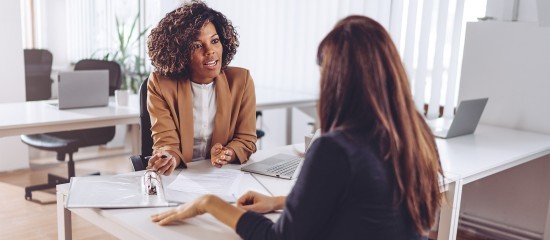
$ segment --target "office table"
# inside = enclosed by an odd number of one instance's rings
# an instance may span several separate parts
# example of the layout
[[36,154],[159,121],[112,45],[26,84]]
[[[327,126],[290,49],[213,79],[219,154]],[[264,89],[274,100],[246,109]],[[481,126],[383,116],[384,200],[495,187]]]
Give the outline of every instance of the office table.
[[[444,171],[454,174],[460,178],[455,185],[457,188],[454,205],[456,208],[455,213],[459,213],[462,195],[462,188],[464,185],[514,167],[546,155],[550,154],[550,135],[535,133],[485,125],[479,125],[475,134],[448,139],[436,139],[438,147],[441,161]],[[453,231],[450,239],[456,239],[456,233],[458,226],[458,222],[459,214],[455,214],[452,218]],[[547,227],[545,233],[546,237],[550,231]]]
[[139,151],[140,142],[139,131],[139,109],[137,99],[134,95],[134,100],[127,106],[117,106],[114,101],[113,97],[110,98],[109,105],[105,107],[100,107],[60,110],[49,104],[53,100],[9,103],[0,104],[0,112],[9,114],[9,117],[0,118],[0,137],[20,135],[23,134],[35,134],[49,132],[74,130],[90,128],[111,126],[119,124],[127,124],[131,125],[133,137],[132,138],[132,152],[136,155]]
[[[208,213],[186,221],[182,224],[164,227],[152,222],[149,217],[153,214],[162,212],[171,208],[114,209],[75,208],[69,209],[64,207],[68,192],[69,184],[57,185],[57,207],[58,229],[58,239],[71,239],[72,235],[71,224],[71,213],[76,214],[120,239],[241,239],[234,231],[217,220]],[[299,166],[292,180],[281,179],[255,174],[254,176],[273,196],[288,195],[296,180],[301,166]],[[303,144],[297,144],[274,149],[263,150],[259,151],[252,156],[248,164],[279,153],[295,154],[303,149]],[[439,224],[440,228],[440,239],[449,239],[449,235],[452,231],[451,218],[455,209],[452,205],[444,205],[442,209],[442,216]],[[455,179],[451,178],[452,174],[448,174],[444,187],[447,191],[447,196],[451,199],[448,203],[454,203]],[[265,215],[274,221],[278,219],[280,213],[271,213]],[[241,165],[226,165],[225,167],[239,169]],[[174,173],[170,177],[175,177],[178,173]]]

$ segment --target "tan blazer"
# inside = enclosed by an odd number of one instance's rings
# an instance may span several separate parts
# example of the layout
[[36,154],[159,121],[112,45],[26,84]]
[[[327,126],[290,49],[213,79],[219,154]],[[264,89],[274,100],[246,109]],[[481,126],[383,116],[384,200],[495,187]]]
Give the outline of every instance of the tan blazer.
[[[252,153],[256,152],[256,104],[254,83],[247,69],[232,67],[228,67],[215,78],[216,112],[212,137],[212,144],[219,143],[234,150],[238,159],[242,163],[246,162]],[[177,153],[184,162],[190,162],[192,158],[194,141],[193,136],[193,112],[191,82],[187,79],[180,79],[176,80],[161,76],[152,72],[149,77],[148,88],[147,107],[150,114],[153,143],[153,149],[171,150]]]

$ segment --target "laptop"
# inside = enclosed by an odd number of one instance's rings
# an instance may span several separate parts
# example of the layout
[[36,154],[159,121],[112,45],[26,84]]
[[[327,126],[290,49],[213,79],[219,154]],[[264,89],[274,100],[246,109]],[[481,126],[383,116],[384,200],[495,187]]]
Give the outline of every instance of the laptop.
[[[271,176],[279,178],[288,179],[292,179],[294,173],[304,158],[298,156],[287,154],[277,154],[259,162],[253,163],[242,167],[241,170],[242,171]],[[308,146],[306,146],[306,153],[311,143],[320,136],[320,129],[318,129],[313,136]]]
[[485,107],[488,101],[488,97],[479,99],[464,100],[460,102],[457,108],[455,115],[453,119],[449,119],[441,118],[430,120],[426,120],[431,129],[434,135],[439,138],[450,138],[474,133],[482,114]]
[[65,109],[93,107],[107,106],[109,101],[109,70],[81,70],[83,71],[60,72],[58,78],[58,102],[49,103],[61,109]]

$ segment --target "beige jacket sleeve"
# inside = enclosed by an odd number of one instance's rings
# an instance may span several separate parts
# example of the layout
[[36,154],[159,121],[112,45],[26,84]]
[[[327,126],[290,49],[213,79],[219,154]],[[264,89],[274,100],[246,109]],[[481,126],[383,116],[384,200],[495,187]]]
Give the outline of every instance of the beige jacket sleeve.
[[169,104],[173,99],[165,99],[164,96],[170,96],[170,94],[162,94],[166,89],[162,89],[159,83],[159,79],[155,73],[152,73],[149,78],[148,88],[147,89],[148,93],[147,100],[147,108],[150,114],[153,143],[153,150],[170,150],[179,155],[180,159],[183,159],[182,152],[180,146],[180,139],[178,135],[178,130],[174,124],[178,122],[177,119],[176,109],[172,108],[173,104]]
[[246,71],[245,83],[243,93],[238,110],[238,115],[236,119],[234,133],[231,140],[228,142],[227,147],[233,149],[238,159],[242,163],[248,161],[252,153],[256,153],[256,142],[257,138],[256,133],[256,100],[254,83],[249,71]]

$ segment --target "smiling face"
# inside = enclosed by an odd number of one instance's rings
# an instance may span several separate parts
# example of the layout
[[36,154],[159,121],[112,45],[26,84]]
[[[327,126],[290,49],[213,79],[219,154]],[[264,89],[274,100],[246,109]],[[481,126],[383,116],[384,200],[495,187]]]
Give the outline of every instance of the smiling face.
[[221,42],[214,25],[210,21],[204,25],[196,39],[192,44],[193,50],[191,54],[190,71],[190,75],[191,81],[201,84],[206,84],[212,82],[219,74],[221,70],[223,49]]

